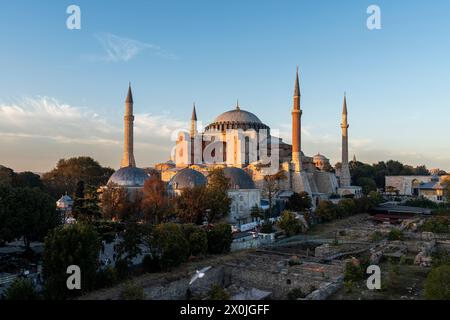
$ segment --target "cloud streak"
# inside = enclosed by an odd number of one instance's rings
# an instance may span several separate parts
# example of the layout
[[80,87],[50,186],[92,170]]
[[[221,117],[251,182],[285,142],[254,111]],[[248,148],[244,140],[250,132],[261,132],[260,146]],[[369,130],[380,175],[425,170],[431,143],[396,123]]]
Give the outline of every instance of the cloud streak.
[[139,41],[134,39],[123,37],[109,33],[99,33],[94,36],[98,40],[102,47],[104,52],[100,55],[94,55],[87,57],[94,61],[99,60],[107,62],[128,62],[140,54],[146,51],[150,52],[155,55],[165,59],[175,60],[178,58],[173,54],[165,51],[160,46]]
[[[107,119],[83,107],[75,107],[61,102],[54,98],[48,97],[37,97],[35,98],[26,98],[10,103],[0,103],[0,140],[5,139],[46,139],[65,144],[98,145],[110,146],[121,145],[123,141],[123,129],[121,122],[113,123]],[[135,114],[135,130],[136,142],[141,146],[161,148],[161,142],[170,142],[175,131],[188,128],[188,123],[172,119],[167,115]]]

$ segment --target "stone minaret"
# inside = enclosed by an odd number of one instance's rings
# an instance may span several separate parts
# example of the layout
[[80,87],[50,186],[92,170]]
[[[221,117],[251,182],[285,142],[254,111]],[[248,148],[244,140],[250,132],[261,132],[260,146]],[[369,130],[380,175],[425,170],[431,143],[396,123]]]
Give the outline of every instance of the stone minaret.
[[121,164],[121,168],[128,167],[136,167],[134,156],[133,145],[133,124],[134,120],[133,109],[133,99],[132,95],[131,84],[129,86],[127,97],[125,103],[124,129],[124,151],[122,160]]
[[351,186],[351,177],[349,168],[348,155],[348,129],[349,127],[347,119],[347,108],[346,95],[344,95],[343,109],[342,116],[342,122],[341,126],[342,130],[342,165],[340,177],[340,183],[341,187]]
[[301,118],[302,112],[300,108],[300,99],[301,97],[299,83],[298,66],[297,68],[296,79],[295,84],[294,101],[292,115],[292,161],[295,167],[295,171],[299,173],[302,169],[301,154]]
[[191,138],[194,138],[197,134],[197,119],[195,103],[194,102],[193,109],[191,119],[191,123],[190,134]]

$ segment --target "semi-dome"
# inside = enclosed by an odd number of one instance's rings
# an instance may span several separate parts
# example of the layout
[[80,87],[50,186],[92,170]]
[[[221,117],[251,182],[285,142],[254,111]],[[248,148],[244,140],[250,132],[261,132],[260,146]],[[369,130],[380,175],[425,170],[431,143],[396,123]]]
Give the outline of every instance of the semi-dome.
[[231,167],[227,167],[222,170],[224,170],[224,174],[230,181],[230,188],[233,189],[255,189],[255,185],[253,181],[249,175],[243,170],[239,168]]
[[238,129],[242,129],[244,130],[253,129],[257,130],[262,129],[270,129],[266,125],[262,123],[260,119],[254,114],[250,112],[243,110],[238,106],[234,109],[223,113],[217,117],[215,119],[212,123],[205,128],[207,130],[215,130]]
[[193,188],[193,187],[206,185],[207,181],[206,177],[201,173],[197,171],[190,168],[185,168],[177,173],[169,182],[169,189],[180,190],[186,188]]
[[145,182],[150,176],[142,169],[129,166],[131,167],[125,167],[118,170],[109,178],[108,184],[113,183],[125,187],[143,187]]

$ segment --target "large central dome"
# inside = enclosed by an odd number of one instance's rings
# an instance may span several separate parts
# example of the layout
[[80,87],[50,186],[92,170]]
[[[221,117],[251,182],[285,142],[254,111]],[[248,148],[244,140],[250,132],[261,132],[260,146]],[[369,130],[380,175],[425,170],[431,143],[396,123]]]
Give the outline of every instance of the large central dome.
[[270,129],[266,125],[262,123],[258,117],[254,114],[250,112],[243,110],[237,105],[236,109],[225,112],[218,116],[211,124],[206,127],[206,130],[216,130],[239,129],[247,130],[249,129],[253,129],[257,130],[262,129]]

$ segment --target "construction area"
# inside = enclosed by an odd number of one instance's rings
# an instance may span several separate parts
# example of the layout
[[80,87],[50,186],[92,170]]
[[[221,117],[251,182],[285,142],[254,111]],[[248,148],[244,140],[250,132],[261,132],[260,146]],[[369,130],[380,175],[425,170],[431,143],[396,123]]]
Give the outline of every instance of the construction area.
[[[368,214],[361,214],[314,227],[305,234],[283,239],[261,248],[238,251],[222,256],[213,256],[183,265],[169,273],[160,273],[148,274],[134,278],[134,283],[143,288],[146,299],[158,300],[167,299],[207,299],[212,286],[217,284],[234,300],[289,299],[318,300],[329,299],[423,299],[423,283],[431,267],[433,254],[438,251],[450,252],[450,234],[436,234],[421,231],[421,226],[428,217],[418,215],[395,221],[385,222],[378,221]],[[381,269],[382,290],[369,290],[363,280],[349,286],[344,277],[346,266],[348,262],[374,265],[378,265]],[[119,299],[123,284],[115,287],[88,294],[82,299]],[[191,276],[206,266],[211,267],[202,278],[190,285]],[[399,239],[392,239],[392,234],[400,234]]]

